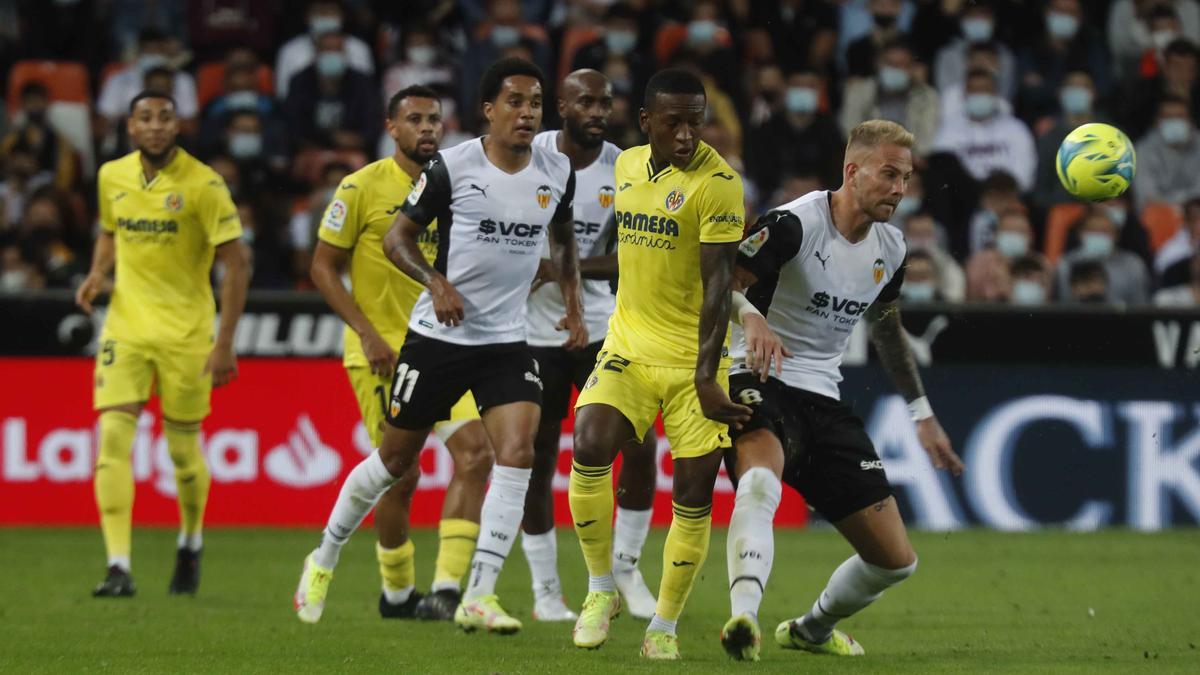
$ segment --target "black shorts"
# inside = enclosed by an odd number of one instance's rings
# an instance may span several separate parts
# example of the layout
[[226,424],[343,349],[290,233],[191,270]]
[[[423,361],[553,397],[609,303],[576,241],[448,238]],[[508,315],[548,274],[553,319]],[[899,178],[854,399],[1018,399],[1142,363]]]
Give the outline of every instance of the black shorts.
[[784,449],[785,461],[782,480],[801,494],[809,504],[830,522],[836,522],[893,494],[881,462],[861,420],[847,404],[831,398],[788,386],[773,377],[763,384],[755,374],[739,373],[730,377],[731,400],[749,405],[754,411],[750,421],[740,430],[731,430],[736,453],[737,438],[751,431],[765,428],[775,434]]
[[543,384],[542,421],[560,421],[567,416],[572,387],[582,389],[595,366],[597,356],[603,345],[604,339],[590,344],[580,351],[570,351],[561,347],[530,347],[530,352],[538,364]]
[[451,408],[468,390],[472,393],[480,412],[503,404],[526,401],[540,404],[542,385],[535,362],[524,342],[483,345],[460,345],[428,338],[410,331],[399,354],[390,392],[387,420],[395,427],[411,430],[430,429],[436,422],[449,418]]

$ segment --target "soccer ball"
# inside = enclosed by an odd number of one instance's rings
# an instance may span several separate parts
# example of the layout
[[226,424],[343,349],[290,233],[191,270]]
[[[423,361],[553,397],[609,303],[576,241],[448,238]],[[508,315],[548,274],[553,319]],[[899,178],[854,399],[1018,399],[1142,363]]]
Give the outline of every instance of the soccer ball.
[[1094,202],[1107,200],[1119,196],[1127,190],[1132,182],[1136,167],[1136,158],[1133,145],[1124,132],[1110,125],[1099,123],[1089,123],[1076,128],[1064,138],[1057,153],[1056,162],[1057,174],[1062,184],[1068,192],[1081,199]]

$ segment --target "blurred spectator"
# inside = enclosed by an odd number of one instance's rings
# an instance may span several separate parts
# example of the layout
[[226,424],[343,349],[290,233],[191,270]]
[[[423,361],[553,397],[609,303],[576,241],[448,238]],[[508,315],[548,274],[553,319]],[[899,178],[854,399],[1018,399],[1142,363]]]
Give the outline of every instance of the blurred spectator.
[[606,133],[606,139],[623,149],[638,145],[644,142],[637,120],[637,110],[628,96],[620,94],[614,94],[613,107],[609,119],[609,123]]
[[934,66],[934,82],[939,90],[965,86],[969,67],[968,54],[972,45],[988,44],[996,54],[997,62],[995,73],[997,82],[996,93],[1010,101],[1016,93],[1017,79],[1016,61],[1011,50],[1000,42],[994,42],[995,22],[992,5],[988,2],[982,1],[966,5],[962,12],[960,23],[960,37],[941,49],[937,54]]
[[1173,308],[1182,307],[1200,307],[1200,251],[1196,251],[1186,262],[1189,268],[1190,280],[1186,283],[1163,288],[1154,295],[1153,301],[1156,306]]
[[960,302],[964,300],[966,283],[963,269],[946,249],[944,232],[929,213],[921,211],[910,215],[904,223],[903,230],[910,253],[919,251],[928,255],[937,271],[938,287],[938,295],[943,299],[950,302]]
[[846,53],[846,75],[851,78],[870,78],[876,74],[880,54],[884,47],[905,37],[898,26],[901,0],[868,0],[868,7],[873,23],[868,33],[849,44]]
[[777,2],[750,2],[749,24],[767,31],[780,67],[787,73],[805,70],[814,72],[827,77],[833,75],[832,66],[835,47],[837,43],[837,10],[834,4],[823,0],[781,0]]
[[1136,210],[1131,207],[1129,192],[1098,204],[1118,228],[1117,247],[1135,254],[1148,264],[1152,258],[1150,248],[1149,234],[1139,217]]
[[1031,123],[1042,117],[1053,113],[1057,107],[1061,85],[1070,71],[1082,71],[1095,74],[1092,84],[1100,98],[1106,98],[1111,82],[1111,70],[1106,49],[1099,31],[1085,21],[1079,0],[1050,0],[1044,11],[1044,33],[1037,41],[1021,50],[1017,61],[1020,80],[1019,110],[1022,118]]
[[1106,275],[1107,301],[1132,305],[1143,304],[1149,300],[1150,280],[1145,263],[1136,254],[1117,248],[1117,228],[1104,208],[1092,206],[1078,227],[1078,245],[1063,256],[1058,265],[1058,288],[1060,297],[1073,297],[1073,269],[1078,263],[1092,262],[1101,265]]
[[[872,10],[872,0],[845,0],[832,3],[838,7],[837,55],[842,72],[846,72],[846,60],[850,45],[869,34],[877,26]],[[915,4],[910,0],[901,0],[895,23],[901,33],[907,33],[915,15]]]
[[188,17],[187,22],[190,32],[189,41],[191,46],[197,53],[198,60],[203,61],[218,57],[227,49],[237,46],[247,47],[260,54],[272,53],[276,46],[275,35],[277,20],[283,2],[279,0],[260,0],[252,3],[241,0],[205,0],[201,2],[188,2]]
[[917,142],[913,149],[917,157],[925,157],[932,148],[938,129],[939,105],[937,91],[919,78],[910,48],[902,42],[891,42],[880,47],[877,64],[873,64],[874,77],[858,79],[849,82],[845,89],[840,117],[842,132],[848,135],[854,126],[868,119],[886,119],[901,124],[914,134]]
[[1010,274],[1012,282],[1010,300],[1013,305],[1028,306],[1037,306],[1046,304],[1050,298],[1051,282],[1051,275],[1042,256],[1035,254],[1019,257],[1011,261],[1010,268]]
[[750,112],[750,126],[759,126],[783,110],[783,101],[786,85],[782,70],[777,65],[769,64],[758,69],[752,89],[752,96]]
[[1028,127],[1010,113],[1001,111],[994,74],[978,68],[968,74],[962,113],[949,115],[943,120],[935,145],[935,150],[944,150],[955,154],[966,169],[977,180],[982,180],[995,169],[1002,169],[1012,173],[1023,193],[1033,188],[1037,162],[1035,144]]
[[[170,67],[171,43],[167,35],[155,29],[146,29],[141,32],[138,39],[138,55],[135,63],[115,73],[104,82],[97,103],[98,112],[108,121],[110,132],[118,123],[123,123],[129,112],[129,102],[147,86],[144,80],[147,74],[157,69]],[[175,100],[177,117],[183,122],[196,119],[198,112],[198,106],[195,81],[188,72],[175,72],[170,93]]]
[[36,174],[46,170],[54,175],[54,184],[63,189],[71,189],[75,187],[79,178],[79,158],[69,140],[48,121],[49,93],[41,82],[32,81],[24,85],[20,93],[20,121],[0,140],[0,161],[4,158],[12,147],[21,142],[33,152],[37,166]]
[[1185,40],[1176,40],[1166,47],[1163,58],[1163,67],[1154,77],[1138,77],[1123,93],[1120,120],[1123,130],[1132,138],[1141,138],[1152,126],[1161,102],[1166,98],[1172,96],[1187,100],[1191,106],[1193,122],[1200,122],[1200,79],[1198,75],[1198,63],[1200,56],[1196,46]]
[[35,192],[54,182],[54,174],[49,171],[38,167],[37,154],[27,141],[19,140],[6,149],[4,160],[5,180],[0,185],[0,232],[16,228],[22,221],[28,202]]
[[1010,261],[1027,255],[1033,247],[1034,232],[1024,208],[1014,206],[1004,211],[997,222],[994,241],[995,249],[1004,257]]
[[995,230],[1002,214],[1012,209],[1021,207],[1019,187],[1012,175],[1001,169],[997,169],[987,176],[981,187],[979,206],[969,219],[967,236],[969,253],[974,253],[982,250],[994,243]]
[[0,292],[17,292],[45,288],[45,278],[33,261],[27,258],[21,246],[14,244],[0,248]]
[[784,110],[750,133],[747,150],[748,173],[763,191],[769,193],[778,187],[781,176],[786,174],[799,175],[807,174],[819,178],[821,188],[835,188],[841,184],[844,140],[832,116],[819,110],[822,85],[816,74],[806,72],[792,75],[788,80],[788,87],[784,95]]
[[269,133],[261,117],[254,110],[239,110],[227,116],[227,122],[221,136],[221,151],[236,162],[243,182],[250,194],[261,194],[265,191],[282,189],[284,183],[282,176],[288,166],[283,137],[275,133]]
[[1179,231],[1162,245],[1154,259],[1154,272],[1162,287],[1177,284],[1181,281],[1176,274],[1170,273],[1178,270],[1181,264],[1200,251],[1200,197],[1194,197],[1186,202],[1183,208],[1184,222]]
[[926,303],[945,300],[939,294],[940,282],[934,260],[927,251],[910,249],[906,257],[904,282],[901,288],[901,298],[907,303]]
[[972,256],[968,262],[965,271],[967,283],[966,299],[970,302],[1007,302],[1011,294],[1011,275],[1008,261],[994,249],[985,249]]
[[1045,210],[1056,204],[1067,203],[1075,200],[1062,186],[1057,174],[1057,153],[1063,139],[1078,126],[1097,120],[1095,111],[1096,93],[1090,75],[1083,71],[1072,71],[1065,76],[1058,94],[1059,115],[1055,118],[1053,126],[1039,136],[1036,141],[1037,153],[1037,175],[1032,199],[1037,208]]
[[72,288],[79,282],[78,278],[86,271],[83,263],[67,244],[72,226],[69,212],[59,195],[49,188],[34,195],[28,201],[21,226],[20,237],[27,258],[44,274],[46,286],[57,288]]
[[396,92],[412,85],[421,84],[432,87],[441,94],[453,94],[455,89],[454,76],[454,69],[439,45],[436,32],[430,26],[414,25],[404,31],[404,56],[384,73],[381,100],[387,100]]
[[1065,301],[1075,303],[1104,303],[1111,302],[1109,290],[1109,276],[1104,265],[1092,260],[1083,260],[1070,266],[1066,275],[1067,282],[1066,293],[1061,296]]
[[316,147],[330,149],[364,150],[373,147],[382,128],[383,110],[377,87],[367,75],[348,67],[344,46],[345,36],[337,32],[326,32],[317,39],[317,54],[314,62],[294,76],[284,106],[284,116],[292,142],[298,147]]
[[[107,11],[111,41],[123,61],[140,52],[141,34],[149,29],[162,35],[172,55],[178,55],[188,40],[188,24],[185,14],[185,0],[157,0],[150,2],[143,0],[109,0]],[[179,67],[183,62],[171,63],[172,67]]]
[[[224,87],[222,92],[211,100],[205,107],[203,114],[205,126],[214,123],[221,125],[228,114],[237,111],[252,111],[264,118],[273,118],[279,113],[275,98],[258,91],[258,64],[237,62],[227,64],[224,75]],[[208,135],[202,131],[202,136]]]
[[738,52],[734,48],[732,35],[722,20],[720,7],[716,0],[701,0],[690,5],[688,22],[684,24],[667,24],[661,28],[655,40],[655,49],[660,66],[677,65],[690,65],[710,77],[721,90],[729,94],[741,114],[749,111],[741,109],[745,104],[741,65]]
[[[104,31],[97,29],[96,18],[101,6],[110,4],[112,0],[77,0],[73,2],[1,2],[0,6],[8,5],[12,10],[0,7],[0,34],[10,27],[21,44],[23,58],[71,60],[89,63],[102,63],[105,59],[105,49],[108,41]],[[130,35],[129,48],[135,44],[139,23]],[[4,66],[0,49],[0,66]],[[0,44],[5,40],[0,36]]]
[[612,78],[615,93],[629,95],[639,102],[646,83],[654,70],[653,57],[641,45],[637,13],[628,2],[616,2],[609,7],[604,18],[603,30],[597,39],[580,47],[573,58],[571,69],[590,68],[604,72],[611,58],[622,62],[625,70],[624,77]]
[[299,35],[287,41],[279,50],[275,66],[275,94],[281,99],[287,99],[294,78],[301,72],[314,64],[318,50],[318,42],[323,36],[333,34],[343,38],[340,42],[345,66],[362,74],[374,75],[374,68],[370,47],[359,38],[344,33],[344,14],[340,2],[325,0],[312,0],[307,9],[308,33]]
[[1150,14],[1156,7],[1169,7],[1179,19],[1183,35],[1194,43],[1200,43],[1200,5],[1194,0],[1116,0],[1109,11],[1107,30],[1108,44],[1113,56],[1116,75],[1122,78],[1136,73],[1139,62],[1146,51],[1154,48],[1158,40],[1166,40],[1165,36],[1156,39],[1150,26]]
[[1200,193],[1200,141],[1197,137],[1197,131],[1189,113],[1189,101],[1175,96],[1167,96],[1159,105],[1156,127],[1135,145],[1138,164],[1135,179],[1135,195],[1139,210],[1152,203],[1179,204]]
[[336,189],[343,179],[352,172],[352,168],[343,162],[330,162],[323,167],[321,180],[306,197],[296,201],[288,227],[288,238],[292,254],[292,274],[295,279],[301,280],[302,284],[307,284],[316,234],[320,220]]
[[[460,105],[460,118],[468,130],[476,128],[482,117],[478,108],[478,85],[486,69],[509,49],[526,40],[533,54],[532,61],[545,73],[550,73],[551,48],[548,34],[542,26],[528,22],[523,18],[521,3],[517,0],[491,0],[487,4],[487,18],[474,27],[468,26],[468,44],[461,61],[459,101]],[[551,81],[547,81],[546,101],[553,100]]]

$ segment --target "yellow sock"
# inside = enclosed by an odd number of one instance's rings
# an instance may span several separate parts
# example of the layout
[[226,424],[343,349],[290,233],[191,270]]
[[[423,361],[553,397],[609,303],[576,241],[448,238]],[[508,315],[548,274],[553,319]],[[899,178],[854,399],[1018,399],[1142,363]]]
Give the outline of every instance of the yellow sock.
[[673,502],[673,519],[665,542],[663,563],[664,567],[656,609],[657,616],[670,621],[678,620],[696,577],[706,558],[709,544],[711,525],[711,505],[697,508],[685,507]]
[[480,529],[480,524],[463,519],[441,519],[439,526],[439,548],[436,561],[434,582],[432,587],[434,591],[449,588],[458,589],[462,579],[468,571]]
[[589,575],[593,577],[600,577],[610,574],[612,570],[612,552],[614,500],[612,480],[612,465],[601,467],[589,467],[573,462],[569,482],[569,504],[576,533],[579,538]]
[[199,443],[200,422],[182,423],[163,420],[163,430],[169,453],[175,468],[175,476],[178,494],[177,498],[180,514],[180,530],[185,535],[190,536],[199,534],[202,529],[203,521],[211,480]]
[[121,560],[128,568],[131,552],[131,518],[134,495],[134,483],[131,461],[132,448],[137,426],[137,416],[130,413],[110,410],[99,414],[99,449],[97,455],[94,483],[94,489],[109,565]]
[[384,589],[392,591],[400,591],[415,585],[415,546],[411,538],[399,547],[392,549],[385,548],[377,542],[376,547],[377,558]]

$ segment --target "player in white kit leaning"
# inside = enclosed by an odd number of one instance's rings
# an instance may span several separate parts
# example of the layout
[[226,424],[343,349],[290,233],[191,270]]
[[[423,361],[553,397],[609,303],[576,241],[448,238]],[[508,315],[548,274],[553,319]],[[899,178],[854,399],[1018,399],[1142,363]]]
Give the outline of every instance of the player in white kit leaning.
[[[567,75],[560,88],[557,105],[564,129],[544,132],[535,137],[534,145],[568,156],[576,173],[574,212],[576,242],[579,248],[586,323],[591,343],[581,351],[563,348],[564,335],[554,327],[565,310],[550,259],[543,258],[539,275],[527,304],[527,341],[538,364],[543,384],[542,416],[535,444],[535,457],[523,522],[522,546],[531,569],[535,597],[534,618],[540,620],[576,620],[576,614],[565,606],[558,575],[552,485],[558,461],[562,422],[567,415],[572,386],[581,390],[590,375],[604,341],[615,301],[610,281],[618,276],[614,236],[614,166],[621,149],[603,140],[612,108],[612,85],[603,73],[585,68]],[[649,528],[656,485],[656,436],[651,432],[641,444],[631,444],[622,450],[623,462],[619,478],[613,553],[614,581],[633,617],[651,618],[656,602],[637,566]]]
[[[737,492],[726,545],[732,613],[720,636],[726,652],[736,659],[757,660],[760,640],[757,613],[772,564],[774,550],[772,523],[781,495],[781,480],[792,486],[847,539],[857,552],[839,567],[807,615],[779,624],[774,637],[782,647],[836,655],[860,655],[863,647],[833,626],[864,608],[915,570],[917,561],[881,463],[859,417],[839,399],[840,364],[855,325],[865,316],[873,345],[888,376],[909,405],[919,439],[936,467],[960,474],[964,467],[931,409],[901,325],[897,301],[904,274],[906,245],[900,231],[886,222],[905,192],[911,174],[913,135],[894,122],[870,120],[853,128],[846,148],[841,189],[812,192],[762,216],[740,246],[734,280],[735,289],[746,289],[742,313],[761,313],[785,349],[772,353],[761,346],[769,339],[760,322],[750,322],[731,371],[730,398],[753,408],[753,417],[740,429],[731,429]],[[764,359],[779,359],[772,378]]]
[[[447,418],[450,409],[468,390],[473,394],[497,459],[482,509],[480,528],[470,579],[454,618],[460,628],[509,634],[519,631],[522,623],[502,610],[494,586],[520,527],[533,458],[533,441],[540,417],[541,381],[525,340],[525,303],[548,235],[566,314],[558,321],[567,348],[582,349],[588,342],[583,316],[572,210],[575,176],[566,157],[531,145],[541,123],[544,76],[536,66],[519,58],[500,59],[485,72],[480,85],[482,110],[490,124],[490,133],[439,153],[424,169],[384,240],[384,250],[396,266],[426,287],[412,311],[407,337],[397,359],[382,445],[350,472],[339,494],[318,548],[306,558],[295,604],[302,619],[313,621],[323,610],[326,593],[340,550],[384,492],[413,466],[435,421]],[[432,267],[421,253],[417,240],[426,226],[437,219],[439,252]]]

